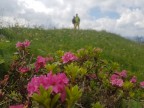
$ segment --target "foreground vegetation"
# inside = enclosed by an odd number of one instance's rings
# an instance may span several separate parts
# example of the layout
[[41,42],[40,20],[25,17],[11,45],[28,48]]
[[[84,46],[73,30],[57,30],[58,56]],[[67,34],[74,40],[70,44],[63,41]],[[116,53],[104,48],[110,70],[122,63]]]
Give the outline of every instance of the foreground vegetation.
[[138,81],[138,78],[130,72],[126,70],[121,70],[118,65],[118,64],[114,62],[110,62],[105,59],[101,58],[102,50],[99,48],[83,48],[78,50],[74,53],[70,51],[66,52],[59,50],[53,55],[50,54],[46,56],[42,56],[40,55],[35,58],[33,54],[31,53],[30,48],[31,42],[28,40],[21,42],[17,42],[16,46],[17,50],[13,58],[12,64],[11,64],[8,72],[0,82],[1,89],[0,90],[0,107],[3,108],[144,108],[144,80]]
[[[117,35],[103,31],[84,30],[74,31],[76,30],[64,29],[46,30],[38,28],[39,29],[32,29],[26,28],[15,27],[11,28],[6,28],[0,29],[0,67],[4,67],[0,69],[1,73],[1,77],[3,76],[2,73],[5,73],[7,69],[8,65],[12,59],[12,54],[14,54],[15,50],[15,43],[18,41],[23,41],[26,39],[30,40],[32,42],[31,47],[31,51],[34,55],[36,57],[37,55],[41,55],[45,56],[48,54],[54,54],[54,52],[58,50],[71,51],[75,51],[81,48],[84,48],[89,46],[102,48],[103,52],[102,56],[107,60],[116,62],[120,64],[121,69],[124,69],[129,70],[134,73],[140,78],[141,80],[144,75],[144,68],[143,63],[144,59],[143,54],[144,56],[144,46],[140,44],[134,42],[123,38]],[[5,63],[7,65],[4,65],[4,61]]]
[[144,107],[144,81],[143,77],[144,73],[143,60],[144,62],[143,53],[144,55],[143,45],[131,41],[114,34],[103,31],[83,30],[58,29],[52,30],[36,29],[23,28],[15,27],[13,28],[6,28],[0,29],[0,70],[1,74],[0,87],[0,107],[3,108],[49,108],[140,108]]

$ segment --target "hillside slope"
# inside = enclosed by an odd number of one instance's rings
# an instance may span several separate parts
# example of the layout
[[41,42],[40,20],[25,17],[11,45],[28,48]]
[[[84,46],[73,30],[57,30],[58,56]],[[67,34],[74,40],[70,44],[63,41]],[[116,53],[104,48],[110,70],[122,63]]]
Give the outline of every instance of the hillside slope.
[[32,47],[32,52],[36,54],[37,55],[46,55],[50,53],[52,53],[58,50],[71,51],[75,51],[78,49],[83,48],[89,46],[102,48],[103,50],[103,57],[109,60],[111,60],[119,63],[123,69],[127,69],[131,71],[136,73],[141,79],[144,74],[144,65],[143,67],[144,61],[144,46],[134,42],[121,37],[115,34],[109,33],[104,31],[84,30],[78,30],[62,29],[48,30],[38,29],[18,28],[12,28],[6,29],[8,28],[4,29],[0,29],[0,58],[4,58],[6,62],[9,62],[13,53],[15,52],[15,45],[17,41],[22,41],[26,39],[31,40],[32,42],[31,49]]

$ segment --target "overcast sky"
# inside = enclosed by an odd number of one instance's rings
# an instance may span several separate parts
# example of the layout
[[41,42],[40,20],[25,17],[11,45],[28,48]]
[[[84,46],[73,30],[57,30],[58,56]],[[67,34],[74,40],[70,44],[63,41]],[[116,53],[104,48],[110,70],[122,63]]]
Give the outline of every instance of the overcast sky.
[[81,20],[80,27],[82,29],[87,29],[104,30],[122,35],[123,36],[144,36],[144,0],[0,0],[0,23],[7,24],[18,22],[22,24],[31,25],[42,25],[46,27],[67,28],[73,28],[72,22],[71,21],[73,16],[74,16],[77,12]]

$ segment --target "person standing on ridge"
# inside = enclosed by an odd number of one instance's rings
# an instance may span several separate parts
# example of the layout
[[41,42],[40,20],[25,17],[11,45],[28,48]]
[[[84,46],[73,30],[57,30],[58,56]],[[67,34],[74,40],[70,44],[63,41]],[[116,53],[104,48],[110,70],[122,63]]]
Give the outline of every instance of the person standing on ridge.
[[79,29],[80,22],[80,18],[79,18],[78,14],[76,14],[75,21],[75,29]]

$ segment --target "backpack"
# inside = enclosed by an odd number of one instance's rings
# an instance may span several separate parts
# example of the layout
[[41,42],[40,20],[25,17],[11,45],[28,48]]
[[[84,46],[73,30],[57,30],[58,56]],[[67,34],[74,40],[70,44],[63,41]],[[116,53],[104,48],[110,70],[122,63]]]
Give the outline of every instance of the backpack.
[[72,20],[73,25],[75,22],[75,16]]

